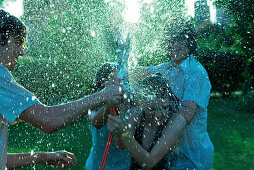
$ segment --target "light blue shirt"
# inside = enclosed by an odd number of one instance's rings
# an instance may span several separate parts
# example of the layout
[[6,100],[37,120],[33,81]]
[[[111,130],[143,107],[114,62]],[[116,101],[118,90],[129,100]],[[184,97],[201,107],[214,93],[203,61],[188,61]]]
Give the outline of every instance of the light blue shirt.
[[21,113],[32,105],[39,102],[37,98],[23,87],[17,83],[10,73],[6,67],[1,64],[0,65],[0,113],[8,122],[10,125]]
[[[149,66],[151,73],[154,74],[158,72],[168,79],[171,85],[172,91],[181,101],[194,101],[199,107],[193,119],[189,125],[185,128],[183,142],[180,148],[180,154],[184,155],[194,164],[196,169],[211,169],[212,164],[212,160],[214,149],[213,145],[209,137],[207,130],[207,108],[209,101],[210,96],[211,86],[208,75],[206,71],[202,65],[197,61],[193,55],[191,55],[183,61],[178,67],[172,62],[164,63],[160,65],[156,66]],[[184,162],[180,158],[179,165]]]
[[25,110],[34,104],[39,102],[35,97],[35,96],[25,89],[15,81],[11,74],[6,67],[1,64],[0,65],[0,170],[5,169],[7,154],[7,149],[8,123],[10,124],[15,121],[16,118]]
[[[97,129],[90,124],[90,128],[92,136],[92,147],[88,158],[86,162],[86,169],[89,170],[99,170],[103,156],[104,150],[106,145],[109,132],[107,123],[101,129]],[[114,141],[113,139],[111,145],[108,155],[106,163],[105,170],[128,170],[130,169],[131,157],[127,149],[121,150],[120,150],[115,146]],[[93,114],[94,110],[92,113]]]

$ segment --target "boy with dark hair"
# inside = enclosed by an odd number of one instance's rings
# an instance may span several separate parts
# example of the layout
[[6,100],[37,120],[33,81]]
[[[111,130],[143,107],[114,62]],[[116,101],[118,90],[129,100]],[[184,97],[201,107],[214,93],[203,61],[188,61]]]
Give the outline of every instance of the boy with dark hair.
[[[89,170],[100,169],[101,162],[109,133],[108,126],[108,116],[110,115],[110,111],[109,106],[104,104],[91,111],[91,114],[88,114],[87,117],[91,124],[90,128],[92,136],[92,147],[88,158],[86,162],[86,169]],[[119,150],[115,144],[115,142],[112,142],[109,152],[106,165],[104,170],[128,170],[130,167],[131,158],[127,150]],[[96,74],[95,79],[95,90],[98,91],[104,88],[106,84],[110,79],[110,75],[112,74],[114,69],[117,65],[110,63],[106,63],[100,66]]]
[[[6,168],[6,161],[8,168],[17,167],[14,160],[18,160],[22,163],[21,159],[26,157],[21,154],[7,155],[7,135],[8,123],[11,124],[18,118],[47,133],[52,133],[66,126],[85,114],[86,114],[89,109],[92,109],[102,104],[114,105],[118,103],[118,101],[122,99],[123,93],[118,85],[111,85],[106,87],[100,91],[72,102],[55,106],[48,106],[44,105],[30,92],[16,82],[9,71],[15,70],[16,61],[19,57],[24,55],[24,51],[23,49],[26,43],[26,36],[27,28],[19,19],[0,9],[0,156],[1,154],[0,163],[0,168],[1,170]],[[71,154],[65,153],[61,160],[63,165],[72,165],[76,158]],[[34,163],[35,157],[23,160],[23,166]],[[56,166],[58,161],[56,161]]]

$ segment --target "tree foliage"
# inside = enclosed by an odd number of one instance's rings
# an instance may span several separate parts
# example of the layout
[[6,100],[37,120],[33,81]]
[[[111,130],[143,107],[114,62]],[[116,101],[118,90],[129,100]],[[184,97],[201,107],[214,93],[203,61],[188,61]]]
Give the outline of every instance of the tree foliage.
[[114,32],[117,27],[125,37],[130,32],[132,43],[132,54],[131,65],[135,59],[144,65],[149,64],[159,64],[165,58],[165,54],[160,45],[162,25],[169,16],[173,16],[183,10],[183,1],[167,0],[156,0],[149,2],[140,2],[140,21],[136,23],[127,22],[123,17],[123,13],[127,11],[125,1],[83,0],[48,0],[44,1],[28,0],[24,0],[24,21],[29,30],[27,56],[31,56],[23,59],[14,74],[25,87],[36,93],[40,100],[47,101],[51,104],[59,103],[70,100],[76,99],[92,92],[93,82],[94,76],[97,69],[102,63],[115,60],[116,46],[114,43]]
[[245,53],[245,54],[249,56],[253,56],[254,52],[254,36],[253,38],[254,32],[254,9],[253,0],[243,0],[245,1],[239,0],[216,0],[215,3],[217,7],[221,7],[225,9],[232,16],[233,20],[232,25],[231,23],[232,30],[235,34],[236,38],[238,38],[238,43],[239,45]]

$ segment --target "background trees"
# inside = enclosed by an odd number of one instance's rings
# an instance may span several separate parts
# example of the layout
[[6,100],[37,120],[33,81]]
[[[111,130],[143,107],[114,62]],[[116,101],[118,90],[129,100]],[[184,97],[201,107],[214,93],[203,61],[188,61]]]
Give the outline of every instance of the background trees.
[[244,0],[246,1],[238,0],[216,0],[215,3],[217,7],[221,7],[225,9],[231,16],[232,17],[232,21],[228,28],[228,32],[230,32],[231,36],[234,40],[234,42],[230,48],[229,50],[237,55],[241,55],[245,61],[245,64],[243,74],[242,72],[244,79],[244,88],[243,90],[245,94],[247,93],[248,89],[253,89],[254,72],[253,71],[254,66],[253,61],[254,57],[254,37],[253,39],[254,31],[254,8],[253,1],[251,0]]

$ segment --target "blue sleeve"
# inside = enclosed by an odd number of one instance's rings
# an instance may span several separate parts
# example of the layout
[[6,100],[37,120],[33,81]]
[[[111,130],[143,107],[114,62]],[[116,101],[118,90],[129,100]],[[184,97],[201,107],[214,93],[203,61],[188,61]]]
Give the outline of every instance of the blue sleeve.
[[162,64],[154,66],[148,66],[149,71],[150,69],[151,74],[159,73],[164,72],[166,67],[168,64],[169,63],[162,63]]
[[184,91],[183,101],[190,100],[188,101],[193,101],[200,106],[200,107],[205,108],[208,106],[210,96],[211,86],[207,73],[201,71],[197,71],[188,75],[186,83],[186,87]]
[[9,123],[10,124],[25,110],[34,104],[38,103],[39,102],[37,98],[23,87],[17,83],[14,79],[7,76],[9,78],[6,78],[6,76],[0,76],[0,113]]

